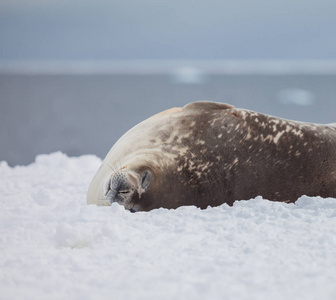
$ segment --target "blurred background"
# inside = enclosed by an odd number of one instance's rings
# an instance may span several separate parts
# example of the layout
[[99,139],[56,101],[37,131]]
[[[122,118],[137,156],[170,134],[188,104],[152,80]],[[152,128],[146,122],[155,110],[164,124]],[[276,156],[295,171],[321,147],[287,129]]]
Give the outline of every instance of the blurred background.
[[209,100],[229,103],[237,106],[296,120],[325,123],[336,122],[336,4],[334,0],[281,1],[219,0],[94,0],[0,0],[0,161],[5,159],[11,166],[32,163],[36,155],[60,150],[69,155],[94,154],[103,158],[118,138],[130,128],[155,113],[174,106],[182,106],[192,101]]

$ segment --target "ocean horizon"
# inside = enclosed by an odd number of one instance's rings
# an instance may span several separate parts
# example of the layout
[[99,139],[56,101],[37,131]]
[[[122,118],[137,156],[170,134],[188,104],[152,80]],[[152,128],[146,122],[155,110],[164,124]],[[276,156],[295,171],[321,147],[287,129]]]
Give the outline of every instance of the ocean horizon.
[[32,163],[37,155],[61,151],[71,156],[78,156],[84,154],[94,154],[103,158],[115,142],[130,128],[154,114],[175,106],[183,106],[191,102],[204,100],[229,103],[237,107],[244,108],[289,119],[306,122],[327,123],[335,122],[336,100],[336,61],[288,61],[272,60],[246,61],[143,60],[135,61],[0,61],[0,161],[5,160],[11,165]]
[[104,74],[138,74],[142,75],[155,74],[169,74],[177,71],[181,68],[189,68],[211,74],[230,75],[267,74],[272,75],[289,75],[296,74],[319,75],[331,75],[336,74],[336,60],[285,60],[263,59],[229,60],[192,60],[166,59],[162,60],[158,59],[138,60],[0,60],[0,74]]

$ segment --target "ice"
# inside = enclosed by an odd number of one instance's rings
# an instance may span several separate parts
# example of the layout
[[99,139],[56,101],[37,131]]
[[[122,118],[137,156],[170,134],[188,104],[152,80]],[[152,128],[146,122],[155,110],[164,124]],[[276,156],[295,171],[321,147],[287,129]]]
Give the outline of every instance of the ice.
[[0,285],[0,299],[194,299],[336,299],[336,199],[302,196],[293,204],[270,202],[259,197],[245,201],[236,202],[232,208],[227,205],[201,210],[195,207],[181,207],[175,210],[159,209],[148,212],[131,213],[115,203],[111,206],[86,206],[86,191],[93,176],[102,161],[95,156],[68,157],[60,152],[37,156],[35,163],[25,166],[9,167],[6,162],[0,162]]
[[203,71],[200,69],[192,67],[179,67],[181,68],[176,68],[174,72],[172,74],[172,79],[174,83],[181,84],[203,84],[207,79],[207,74]]
[[306,106],[310,106],[314,105],[315,101],[315,95],[310,91],[302,89],[296,88],[288,88],[290,89],[285,89],[280,91],[277,96],[278,100],[278,102],[284,105],[289,105]]

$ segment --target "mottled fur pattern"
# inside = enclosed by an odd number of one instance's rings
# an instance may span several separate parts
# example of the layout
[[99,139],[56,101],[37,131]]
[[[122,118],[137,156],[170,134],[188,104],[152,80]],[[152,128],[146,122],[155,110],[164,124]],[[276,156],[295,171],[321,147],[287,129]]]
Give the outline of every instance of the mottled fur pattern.
[[[92,181],[88,194],[88,203],[103,204],[118,202],[132,211],[147,211],[158,207],[174,208],[184,205],[195,205],[201,208],[219,205],[225,203],[232,205],[235,200],[249,199],[260,195],[267,199],[275,201],[292,202],[302,195],[329,197],[336,197],[336,124],[323,125],[291,121],[243,109],[239,109],[227,104],[208,102],[195,102],[180,108],[174,108],[154,116],[137,125],[125,134],[112,148],[106,157],[100,170]],[[126,202],[120,201],[120,195],[117,186],[115,196],[106,198],[106,181],[116,180],[121,172],[125,174],[138,174],[135,180],[126,179],[120,183],[120,188],[127,185],[130,191]],[[146,188],[138,192],[143,183],[144,171],[147,175]]]

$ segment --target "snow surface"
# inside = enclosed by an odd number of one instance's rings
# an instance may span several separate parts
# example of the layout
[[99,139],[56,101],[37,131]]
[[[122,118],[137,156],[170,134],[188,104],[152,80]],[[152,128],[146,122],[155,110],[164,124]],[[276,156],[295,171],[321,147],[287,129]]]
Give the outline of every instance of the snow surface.
[[232,207],[225,205],[204,210],[193,207],[184,207],[174,210],[160,209],[145,213],[130,213],[117,204],[108,207],[86,206],[86,192],[90,181],[102,161],[94,156],[68,157],[60,152],[37,156],[35,163],[27,166],[9,167],[5,161],[0,163],[0,299],[167,299],[336,299],[336,199],[302,197],[294,204],[270,202],[259,197],[248,201],[239,201]]

